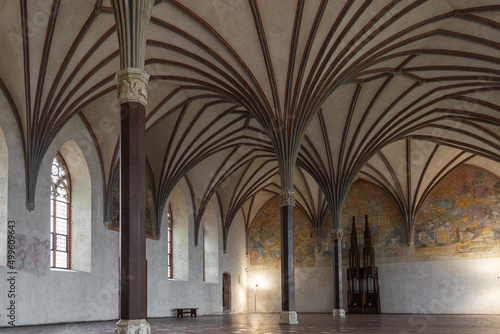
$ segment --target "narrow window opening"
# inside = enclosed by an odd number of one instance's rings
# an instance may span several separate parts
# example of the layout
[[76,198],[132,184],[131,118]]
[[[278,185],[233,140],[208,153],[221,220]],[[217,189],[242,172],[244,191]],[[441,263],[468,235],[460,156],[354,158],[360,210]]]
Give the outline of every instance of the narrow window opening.
[[168,231],[167,235],[168,249],[168,278],[173,278],[173,225],[173,220],[171,208],[169,205],[168,210]]
[[50,247],[51,253],[50,262],[51,268],[67,269],[71,269],[71,185],[70,178],[66,164],[60,153],[57,153],[52,162],[51,175],[51,190],[50,213],[51,224],[50,225]]

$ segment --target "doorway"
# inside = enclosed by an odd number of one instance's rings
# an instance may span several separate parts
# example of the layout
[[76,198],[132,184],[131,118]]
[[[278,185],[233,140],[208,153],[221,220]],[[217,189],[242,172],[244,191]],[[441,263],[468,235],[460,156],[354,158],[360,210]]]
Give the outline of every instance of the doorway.
[[228,272],[224,272],[223,274],[222,281],[223,282],[222,286],[222,290],[223,310],[225,312],[230,312],[231,310],[231,276]]

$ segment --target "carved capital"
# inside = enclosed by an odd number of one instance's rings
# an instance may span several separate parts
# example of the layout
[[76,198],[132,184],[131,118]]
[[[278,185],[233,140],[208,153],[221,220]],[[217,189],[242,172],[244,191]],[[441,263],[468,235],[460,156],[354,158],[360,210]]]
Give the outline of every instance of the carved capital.
[[279,197],[280,207],[285,206],[295,206],[295,191],[293,190],[284,190],[279,193]]
[[149,74],[144,71],[144,70],[136,68],[127,68],[120,71],[116,74],[117,81],[118,99],[120,104],[128,102],[138,102],[144,105],[148,104],[147,103],[147,84],[149,80]]
[[343,229],[333,229],[331,232],[331,236],[332,240],[341,240],[343,237]]

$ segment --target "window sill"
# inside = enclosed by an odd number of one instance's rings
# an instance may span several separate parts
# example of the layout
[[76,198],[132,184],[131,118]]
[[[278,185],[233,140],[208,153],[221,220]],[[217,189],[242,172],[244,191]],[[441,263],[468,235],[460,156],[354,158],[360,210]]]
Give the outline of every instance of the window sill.
[[51,271],[62,272],[76,272],[74,273],[79,272],[71,269],[53,268],[50,268]]
[[186,282],[189,280],[174,278],[168,278],[168,281],[184,282]]

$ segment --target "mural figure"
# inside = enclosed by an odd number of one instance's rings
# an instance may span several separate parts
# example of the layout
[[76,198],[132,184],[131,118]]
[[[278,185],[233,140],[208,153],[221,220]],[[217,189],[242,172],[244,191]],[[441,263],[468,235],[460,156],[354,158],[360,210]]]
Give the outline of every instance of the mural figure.
[[489,221],[492,226],[493,232],[493,240],[495,240],[500,239],[500,212],[498,211],[491,211],[488,217]]
[[[262,268],[279,268],[281,263],[280,224],[280,215],[278,198],[277,197],[266,205],[255,219],[249,234],[249,266],[262,266]],[[295,265],[298,267],[309,267],[315,265],[315,240],[312,227],[310,223],[299,209],[294,210],[295,254]]]
[[500,198],[499,194],[500,182],[492,175],[472,167],[464,166],[453,171],[441,181],[429,195],[416,219],[415,232],[416,255],[419,260],[428,260],[496,256],[500,250]]
[[[342,226],[345,232],[343,246],[343,255],[347,262],[347,255],[350,248],[351,221],[351,217],[355,216],[357,220],[364,221],[364,216],[368,214],[370,222],[370,230],[373,244],[378,262],[388,262],[403,261],[405,255],[404,240],[404,227],[403,218],[395,202],[385,190],[371,183],[364,181],[356,181],[349,190],[347,198],[344,205],[342,219]],[[357,230],[358,240],[358,246],[363,248],[363,229]],[[436,237],[432,234],[430,234],[431,239]],[[426,238],[430,238],[428,232]]]
[[463,219],[463,223],[458,227],[458,243],[457,250],[462,250],[461,247],[463,245],[468,245],[472,244],[471,240],[475,237],[475,228],[478,227],[478,224],[468,224],[468,217],[464,215]]

